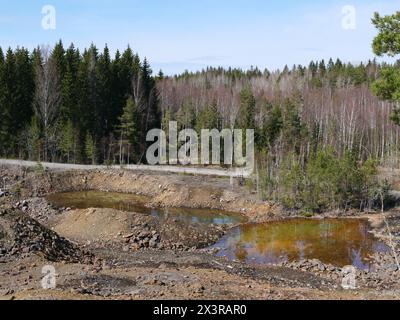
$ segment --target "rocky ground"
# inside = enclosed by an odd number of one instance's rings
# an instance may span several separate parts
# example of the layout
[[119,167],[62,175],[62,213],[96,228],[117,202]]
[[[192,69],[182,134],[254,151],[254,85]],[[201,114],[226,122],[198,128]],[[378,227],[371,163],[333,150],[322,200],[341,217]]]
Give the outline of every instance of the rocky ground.
[[[255,222],[285,218],[279,206],[260,202],[246,189],[237,185],[232,187],[226,179],[191,177],[176,175],[156,175],[119,171],[67,172],[59,171],[47,172],[15,168],[1,168],[0,181],[5,182],[7,188],[0,195],[0,299],[276,299],[400,299],[399,271],[393,251],[371,258],[375,267],[368,271],[357,271],[357,289],[348,291],[341,288],[343,269],[314,260],[287,263],[277,266],[252,266],[215,257],[206,247],[214,243],[227,231],[227,227],[208,225],[190,226],[174,219],[160,219],[137,213],[130,213],[107,209],[95,209],[73,210],[69,208],[54,208],[42,197],[46,194],[65,191],[92,190],[135,193],[152,197],[149,205],[166,206],[205,207],[240,212]],[[389,243],[394,243],[394,251],[399,253],[400,237],[400,212],[393,211],[385,215],[387,225],[381,214],[369,217],[377,236]],[[43,267],[51,264],[56,270],[57,285],[55,289],[42,289]],[[393,237],[388,237],[388,225]]]

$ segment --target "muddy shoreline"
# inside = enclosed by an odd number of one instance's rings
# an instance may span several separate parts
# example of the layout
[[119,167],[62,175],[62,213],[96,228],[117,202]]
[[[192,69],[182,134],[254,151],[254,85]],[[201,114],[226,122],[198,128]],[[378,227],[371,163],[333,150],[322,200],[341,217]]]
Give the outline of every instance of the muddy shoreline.
[[[50,171],[46,172],[18,167],[2,167],[0,171],[0,181],[5,182],[9,195],[0,198],[0,204],[5,215],[21,214],[26,215],[78,248],[93,255],[92,259],[71,263],[68,259],[52,261],[59,275],[57,289],[44,291],[40,284],[42,266],[48,262],[48,257],[41,255],[41,251],[23,247],[13,253],[0,255],[0,299],[27,299],[31,298],[64,299],[233,299],[371,299],[381,298],[400,299],[399,271],[395,267],[393,255],[389,254],[371,258],[377,266],[375,272],[357,271],[358,289],[349,291],[342,289],[340,285],[343,275],[341,268],[310,260],[293,262],[275,266],[254,266],[217,257],[207,247],[222,237],[232,226],[209,226],[201,228],[188,228],[174,219],[161,221],[139,213],[128,214],[117,210],[107,209],[94,209],[72,210],[68,208],[53,208],[43,197],[52,193],[74,191],[93,190],[144,195],[152,200],[147,204],[152,207],[175,207],[206,208],[237,212],[247,217],[253,223],[292,218],[277,205],[258,201],[255,195],[245,188],[238,185],[231,186],[228,179],[208,178],[179,175],[138,173],[118,170],[90,171]],[[353,213],[344,215],[333,213],[315,218],[342,217],[369,219],[374,235],[388,242],[383,218],[378,214],[369,215]],[[386,214],[396,236],[400,236],[397,231],[400,214],[394,211]],[[80,229],[70,227],[79,224]],[[99,228],[91,228],[94,224]]]

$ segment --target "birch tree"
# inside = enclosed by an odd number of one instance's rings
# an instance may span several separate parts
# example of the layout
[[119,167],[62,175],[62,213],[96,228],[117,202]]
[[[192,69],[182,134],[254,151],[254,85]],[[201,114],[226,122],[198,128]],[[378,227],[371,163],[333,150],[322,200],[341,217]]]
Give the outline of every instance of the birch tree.
[[48,161],[49,130],[54,123],[58,112],[61,101],[61,88],[59,75],[55,61],[51,57],[48,47],[39,47],[38,52],[39,58],[36,67],[36,75],[35,82],[36,86],[34,107],[35,113],[43,128],[44,140],[44,161]]

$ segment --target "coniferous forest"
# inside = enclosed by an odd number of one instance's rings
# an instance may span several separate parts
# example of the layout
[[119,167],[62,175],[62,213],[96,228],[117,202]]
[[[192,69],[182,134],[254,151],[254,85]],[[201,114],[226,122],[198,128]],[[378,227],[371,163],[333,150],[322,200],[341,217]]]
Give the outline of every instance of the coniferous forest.
[[2,157],[46,161],[76,163],[121,163],[128,160],[128,155],[132,155],[131,162],[139,162],[143,155],[145,135],[149,128],[159,127],[161,117],[155,79],[146,58],[142,61],[129,47],[123,53],[117,52],[112,59],[106,46],[101,52],[93,45],[81,52],[72,45],[65,49],[60,40],[54,48],[40,47],[30,52],[22,47],[4,52],[0,49],[0,101],[1,111],[0,123],[1,133],[0,150]]

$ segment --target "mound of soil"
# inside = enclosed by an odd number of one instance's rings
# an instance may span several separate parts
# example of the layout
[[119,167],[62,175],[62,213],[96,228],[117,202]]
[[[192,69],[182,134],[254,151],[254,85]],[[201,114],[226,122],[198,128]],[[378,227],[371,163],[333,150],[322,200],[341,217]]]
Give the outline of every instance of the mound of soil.
[[91,209],[75,210],[65,213],[55,225],[53,229],[58,233],[69,239],[80,242],[94,241],[98,242],[101,241],[106,242],[122,240],[127,235],[131,234],[136,225],[140,225],[150,221],[152,217],[119,211],[111,209],[101,209],[89,208]]
[[110,209],[91,209],[74,210],[64,214],[54,226],[54,230],[61,235],[69,239],[82,243],[93,242],[99,244],[123,244],[126,250],[136,250],[144,248],[165,249],[181,249],[186,250],[190,248],[204,248],[216,242],[225,232],[222,226],[208,225],[192,225],[170,218],[162,219],[143,214],[135,213],[131,213]]
[[81,251],[77,246],[45,227],[35,220],[29,217],[22,212],[17,210],[3,210],[0,214],[0,256],[17,256],[25,254],[34,253],[45,258],[46,260],[56,262],[83,263],[90,263],[93,258],[91,254]]

